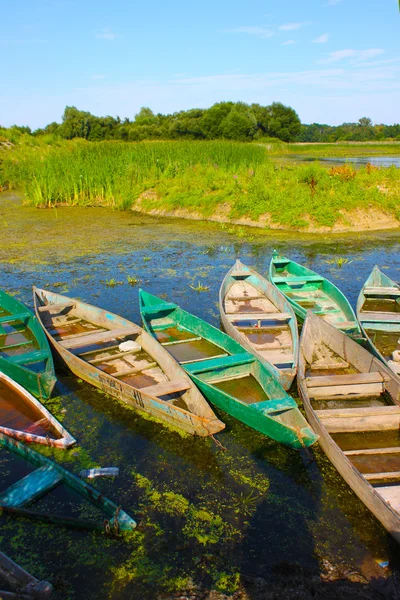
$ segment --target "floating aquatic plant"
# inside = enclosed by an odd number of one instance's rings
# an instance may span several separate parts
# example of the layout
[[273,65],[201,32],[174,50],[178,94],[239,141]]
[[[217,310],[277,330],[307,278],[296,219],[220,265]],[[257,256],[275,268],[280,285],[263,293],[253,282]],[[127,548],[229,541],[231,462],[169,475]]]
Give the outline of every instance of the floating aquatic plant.
[[200,283],[202,282],[198,282],[196,286],[190,284],[189,287],[195,291],[198,292],[207,292],[210,290],[210,286],[204,285]]

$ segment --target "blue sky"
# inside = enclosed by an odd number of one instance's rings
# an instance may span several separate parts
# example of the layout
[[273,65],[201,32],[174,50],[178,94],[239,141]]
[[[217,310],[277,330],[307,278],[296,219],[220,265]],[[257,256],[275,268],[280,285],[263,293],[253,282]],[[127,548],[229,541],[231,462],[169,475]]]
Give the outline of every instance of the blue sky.
[[338,124],[368,116],[376,123],[400,122],[400,17],[397,0],[246,0],[204,0],[200,3],[178,0],[129,1],[123,0],[16,0],[2,3],[0,47],[0,124],[6,126],[14,123],[40,127],[54,120],[59,121],[66,104],[98,114],[133,118],[141,106],[149,106],[155,112],[167,113],[195,107],[207,107],[221,100],[256,102],[265,105],[278,100],[295,108],[303,122]]

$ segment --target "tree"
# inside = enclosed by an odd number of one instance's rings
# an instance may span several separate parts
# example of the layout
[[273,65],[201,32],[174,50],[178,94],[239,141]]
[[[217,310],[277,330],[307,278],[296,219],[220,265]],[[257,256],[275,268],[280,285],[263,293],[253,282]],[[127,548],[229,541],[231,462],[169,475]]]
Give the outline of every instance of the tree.
[[220,126],[222,122],[232,109],[235,103],[231,102],[222,102],[220,103],[214,104],[211,108],[207,110],[201,120],[200,126],[205,135],[209,139],[215,139],[221,136]]
[[64,111],[62,119],[62,124],[60,128],[60,133],[63,138],[70,139],[77,137],[88,139],[90,131],[90,119],[92,116],[89,112],[79,111],[75,106],[67,106]]
[[268,119],[266,123],[266,130],[267,134],[273,137],[276,137],[286,142],[294,141],[299,134],[301,129],[301,122],[295,110],[278,102],[274,102],[268,107]]
[[257,124],[256,119],[252,113],[248,110],[242,108],[237,106],[231,110],[221,123],[219,130],[224,138],[241,141],[245,141],[253,138],[257,130]]

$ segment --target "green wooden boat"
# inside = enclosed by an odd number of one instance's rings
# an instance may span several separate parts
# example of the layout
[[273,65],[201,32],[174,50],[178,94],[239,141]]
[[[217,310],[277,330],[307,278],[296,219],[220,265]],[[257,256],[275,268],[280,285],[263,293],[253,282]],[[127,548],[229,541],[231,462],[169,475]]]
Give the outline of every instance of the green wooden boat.
[[106,525],[114,529],[123,530],[131,530],[136,527],[136,523],[128,514],[98,491],[56,463],[30,448],[0,432],[0,446],[4,447],[20,457],[37,466],[38,468],[0,493],[0,511],[18,516],[29,517],[60,524],[93,529],[104,529],[105,525],[104,519],[94,521],[63,515],[33,511],[29,508],[33,503],[58,485],[63,483],[86,499],[92,504],[102,510],[107,518]]
[[357,315],[367,341],[367,346],[370,351],[397,374],[400,375],[400,285],[382,273],[376,265],[365,283],[360,293],[357,304]]
[[296,375],[297,369],[299,337],[296,317],[291,305],[279,290],[254,270],[237,260],[233,267],[229,270],[222,283],[219,294],[219,305],[222,324],[226,332],[257,357],[281,384],[285,390],[289,389]]
[[236,340],[197,317],[183,310],[174,303],[168,302],[139,289],[140,310],[145,327],[158,341],[184,368],[210,402],[247,425],[279,442],[295,448],[301,448],[312,444],[318,439],[300,412],[295,401],[287,394],[280,384],[255,356],[247,352]]
[[355,314],[349,302],[343,293],[332,283],[324,277],[286,257],[281,256],[274,250],[269,269],[269,279],[286,297],[292,305],[295,312],[300,320],[304,321],[308,310],[309,310],[354,339],[363,340],[363,335]]
[[51,351],[44,332],[33,313],[20,301],[0,290],[0,371],[8,376],[37,397],[46,399],[50,396],[56,382],[54,367]]

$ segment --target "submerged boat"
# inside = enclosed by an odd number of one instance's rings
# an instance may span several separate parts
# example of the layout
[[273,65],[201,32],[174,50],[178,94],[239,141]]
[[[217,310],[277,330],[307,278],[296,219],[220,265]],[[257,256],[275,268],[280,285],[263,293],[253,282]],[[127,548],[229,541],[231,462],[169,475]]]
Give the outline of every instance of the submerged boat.
[[75,440],[46,408],[26,390],[4,373],[0,373],[0,432],[23,441],[39,443],[62,448],[67,448],[75,444]]
[[309,311],[301,334],[298,376],[298,386],[308,420],[319,437],[319,441],[327,456],[348,484],[361,500],[400,544],[400,378],[369,352],[353,340]]
[[44,333],[34,314],[20,301],[0,290],[0,371],[21,385],[37,397],[46,399],[50,396],[56,382],[53,361],[50,348]]
[[40,581],[26,571],[2,552],[0,552],[0,583],[3,579],[12,591],[0,591],[0,598],[3,600],[22,600],[26,599],[37,600],[46,600],[52,596],[53,587],[48,581]]
[[0,433],[0,445],[22,458],[39,467],[6,489],[0,492],[0,509],[4,512],[18,516],[29,517],[50,522],[92,529],[103,529],[105,525],[104,518],[91,521],[77,517],[48,513],[38,512],[30,508],[33,503],[60,484],[63,483],[86,499],[93,505],[101,509],[107,518],[107,526],[121,530],[129,531],[136,527],[136,522],[119,507],[90,485],[75,476],[56,463],[30,448],[4,434]]
[[186,370],[208,400],[219,408],[256,430],[280,442],[292,447],[299,448],[313,444],[317,438],[300,412],[295,401],[286,393],[280,384],[254,355],[247,352],[236,340],[197,317],[183,310],[173,303],[165,301],[142,290],[139,290],[140,309],[145,327],[154,337]]
[[151,336],[139,326],[117,315],[77,300],[47,291],[34,288],[35,311],[54,349],[74,374],[138,410],[146,413],[192,434],[207,436],[221,431],[225,426],[215,415],[202,395],[185,372],[164,348],[159,346]]
[[226,332],[241,344],[247,350],[255,355],[281,384],[285,390],[289,389],[296,375],[298,356],[298,330],[296,317],[291,305],[277,288],[254,270],[237,260],[234,266],[229,270],[222,283],[219,294],[219,304],[221,320]]
[[367,348],[385,363],[396,373],[400,376],[400,285],[381,272],[376,265],[366,281],[360,293],[357,304],[357,315],[367,341]]
[[280,255],[275,250],[270,264],[269,275],[270,280],[285,296],[292,305],[295,312],[301,321],[304,321],[308,310],[319,316],[332,325],[355,339],[363,339],[362,332],[353,309],[344,294],[332,283],[324,277],[305,267],[291,260]]

